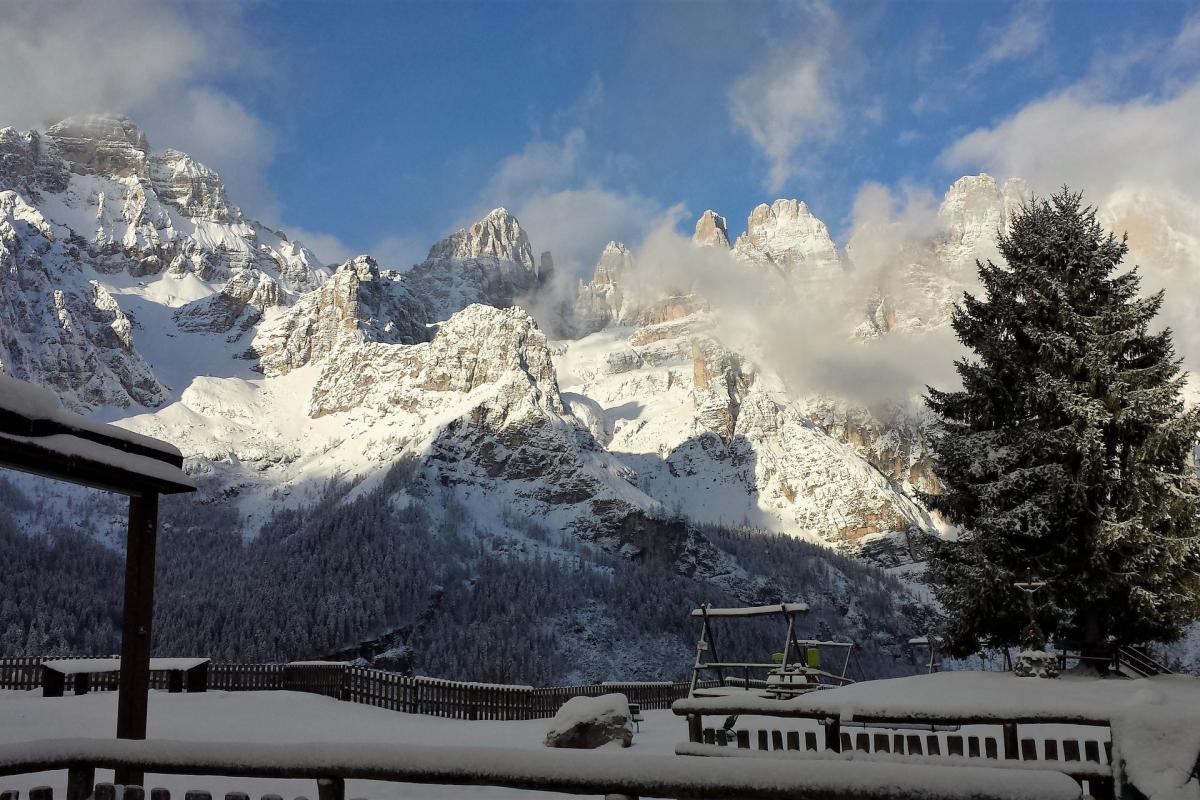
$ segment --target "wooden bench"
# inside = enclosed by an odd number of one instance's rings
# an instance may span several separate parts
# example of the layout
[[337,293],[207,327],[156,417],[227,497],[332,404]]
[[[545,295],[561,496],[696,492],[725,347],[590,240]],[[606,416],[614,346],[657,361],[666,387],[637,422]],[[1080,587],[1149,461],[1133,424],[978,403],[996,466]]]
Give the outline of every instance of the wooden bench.
[[[79,695],[90,693],[95,675],[120,674],[120,658],[77,658],[46,660],[41,664],[43,697],[60,697],[64,695],[67,676],[73,676],[74,694]],[[172,693],[187,692],[202,692],[207,691],[209,658],[150,658],[150,674],[167,674],[167,690]]]

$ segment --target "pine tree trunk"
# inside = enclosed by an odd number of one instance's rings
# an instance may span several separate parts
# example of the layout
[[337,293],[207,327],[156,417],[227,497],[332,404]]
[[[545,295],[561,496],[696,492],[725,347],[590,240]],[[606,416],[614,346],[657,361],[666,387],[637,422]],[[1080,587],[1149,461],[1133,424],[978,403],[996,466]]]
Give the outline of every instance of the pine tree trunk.
[[1082,662],[1081,667],[1090,669],[1098,673],[1106,673],[1108,669],[1108,662],[1111,658],[1111,647],[1102,631],[1099,615],[1094,611],[1088,611],[1084,616],[1082,633],[1081,650]]

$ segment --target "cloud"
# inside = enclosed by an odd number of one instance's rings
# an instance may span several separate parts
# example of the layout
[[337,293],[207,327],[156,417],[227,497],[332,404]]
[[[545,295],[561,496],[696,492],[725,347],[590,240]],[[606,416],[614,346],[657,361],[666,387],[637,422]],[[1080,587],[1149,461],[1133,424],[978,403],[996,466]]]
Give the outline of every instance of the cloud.
[[735,82],[729,97],[729,112],[735,127],[747,134],[767,159],[770,168],[765,182],[768,191],[779,192],[790,178],[806,170],[806,159],[797,152],[804,146],[832,140],[842,128],[844,115],[839,94],[840,70],[852,47],[850,37],[845,34],[835,13],[827,4],[813,2],[803,6],[805,33],[783,37],[771,46],[771,54]]
[[275,154],[275,140],[265,122],[233,96],[216,88],[217,81],[230,75],[262,77],[266,72],[263,44],[250,40],[239,4],[214,0],[201,6],[151,0],[14,0],[4,4],[4,24],[0,26],[0,125],[39,129],[68,116],[86,113],[125,113],[140,124],[155,149],[171,147],[188,153],[220,173],[228,186],[231,199],[274,226],[279,223],[280,204],[266,186],[265,171]]
[[584,185],[579,187],[532,194],[513,208],[537,249],[552,251],[558,271],[587,279],[605,244],[615,239],[633,242],[642,239],[662,211],[661,205],[655,200],[636,193],[623,193],[602,188],[597,185]]
[[990,43],[986,50],[968,67],[970,77],[976,77],[996,66],[1033,57],[1044,51],[1049,40],[1050,20],[1047,8],[1041,3],[1026,2],[1018,5],[1013,18],[1003,27],[985,29],[985,36]]
[[431,243],[416,235],[407,235],[391,234],[380,239],[369,251],[376,259],[379,264],[387,268],[403,271],[425,259]]
[[519,151],[501,160],[483,188],[482,197],[473,212],[475,218],[498,206],[504,206],[516,215],[537,250],[552,252],[558,272],[566,277],[590,278],[591,271],[605,244],[612,240],[637,241],[643,237],[663,209],[659,202],[632,189],[620,189],[609,185],[611,167],[623,165],[622,159],[614,155],[589,152],[589,140],[581,127],[572,127],[557,139],[534,138]]
[[951,144],[939,157],[943,165],[957,169],[985,169],[1005,175],[1022,177],[1043,193],[1065,183],[1099,196],[1127,183],[1170,185],[1195,192],[1200,186],[1200,149],[1195,146],[1196,132],[1200,127],[1200,80],[1173,95],[1164,98],[1140,97],[1125,101],[1100,101],[1083,92],[1069,91],[1035,101],[993,127],[977,129]]
[[546,186],[559,186],[573,178],[579,165],[579,158],[586,144],[586,136],[580,128],[572,128],[561,140],[551,141],[536,139],[526,144],[521,152],[505,157],[499,164],[490,179],[484,191],[485,195],[514,198],[543,190]]
[[[942,330],[927,335],[907,334],[864,340],[854,335],[863,318],[863,300],[876,289],[876,275],[867,270],[851,271],[837,281],[815,287],[793,286],[774,273],[737,262],[723,248],[699,248],[679,232],[678,208],[663,215],[634,254],[637,274],[644,278],[646,296],[654,297],[669,289],[694,291],[710,301],[716,336],[727,346],[779,374],[795,393],[831,395],[871,406],[906,402],[921,393],[927,384],[954,385],[953,359],[962,351],[949,330]],[[893,197],[884,187],[872,186],[860,197],[859,213],[878,221],[887,216],[892,225],[910,225],[915,236],[918,216],[926,215],[924,198]]]
[[316,255],[320,263],[327,265],[343,263],[359,253],[349,246],[336,236],[330,234],[307,230],[296,226],[289,226],[285,232],[291,240],[301,243]]
[[827,82],[824,54],[767,63],[739,80],[731,94],[731,115],[737,127],[746,132],[767,158],[770,166],[766,184],[768,191],[778,192],[794,174],[803,170],[802,161],[797,159],[796,152],[805,143],[831,139],[839,130],[842,120],[838,105],[833,98]]
[[166,146],[185,152],[219,172],[234,202],[250,211],[252,215],[277,225],[281,214],[280,202],[266,184],[264,172],[276,153],[275,137],[266,124],[235,99],[207,87],[197,86],[181,90],[170,105],[151,107],[135,112],[135,119],[146,130],[152,146],[157,149]]
[[1178,45],[1200,37],[1200,27],[1195,16],[1186,20],[1173,40],[1133,42],[1113,55],[1116,64],[1145,66],[1158,81],[1159,91],[1131,97],[1113,97],[1121,85],[1105,80],[1113,65],[1101,59],[1077,85],[1031,102],[991,127],[976,129],[951,144],[939,157],[947,168],[971,171],[983,169],[1000,175],[1025,178],[1040,195],[1050,193],[1065,184],[1084,193],[1085,201],[1099,207],[1101,221],[1115,233],[1128,233],[1132,262],[1141,265],[1145,291],[1168,290],[1161,321],[1175,329],[1181,354],[1191,370],[1200,367],[1200,188],[1200,150],[1195,144],[1200,124],[1200,75],[1189,73]]

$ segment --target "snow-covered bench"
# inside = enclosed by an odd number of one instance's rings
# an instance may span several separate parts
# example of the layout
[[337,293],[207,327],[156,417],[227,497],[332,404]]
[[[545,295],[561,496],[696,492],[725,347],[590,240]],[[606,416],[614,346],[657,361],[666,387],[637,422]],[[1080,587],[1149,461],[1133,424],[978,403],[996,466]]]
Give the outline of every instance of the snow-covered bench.
[[[92,689],[93,676],[120,673],[120,658],[68,658],[42,661],[42,679],[43,697],[63,697],[68,674],[74,678],[74,694],[79,695],[88,693]],[[185,688],[189,692],[203,692],[207,690],[209,658],[150,658],[150,674],[166,673],[168,691],[173,693],[182,692]]]

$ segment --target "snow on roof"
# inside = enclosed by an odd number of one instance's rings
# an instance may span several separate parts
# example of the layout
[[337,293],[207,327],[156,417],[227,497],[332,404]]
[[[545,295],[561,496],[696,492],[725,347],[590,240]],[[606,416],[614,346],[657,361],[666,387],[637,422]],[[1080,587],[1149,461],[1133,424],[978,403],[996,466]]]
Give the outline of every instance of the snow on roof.
[[0,442],[7,444],[0,453],[0,464],[55,478],[125,493],[147,491],[169,493],[195,490],[195,485],[182,469],[182,454],[173,445],[114,426],[95,422],[63,409],[53,393],[0,373]]
[[[63,674],[115,672],[120,670],[120,658],[106,658],[50,659],[42,662],[43,666]],[[150,671],[171,671],[176,670],[185,671],[209,662],[209,658],[150,658]]]
[[721,608],[705,607],[693,610],[690,616],[701,617],[706,615],[710,617],[746,617],[773,614],[808,612],[808,607],[806,603],[794,602],[752,607],[730,608]]
[[976,800],[1021,798],[1025,800],[1077,800],[1080,787],[1066,774],[1033,770],[835,761],[685,758],[626,754],[599,758],[595,753],[547,749],[543,752],[507,748],[359,743],[257,744],[253,743],[101,739],[50,739],[0,746],[0,773],[35,763],[40,771],[87,760],[108,767],[131,765],[156,773],[202,774],[215,772],[232,777],[285,774],[292,778],[339,776],[345,778],[451,785],[483,785],[597,795],[620,794],[649,797],[708,796],[783,796],[788,794],[865,800],[902,796],[920,800],[946,800],[963,797],[965,787]]
[[171,456],[182,457],[180,451],[169,443],[112,425],[96,422],[63,408],[57,396],[51,391],[0,373],[0,411],[6,411],[30,420],[53,422],[72,428],[100,435]]

